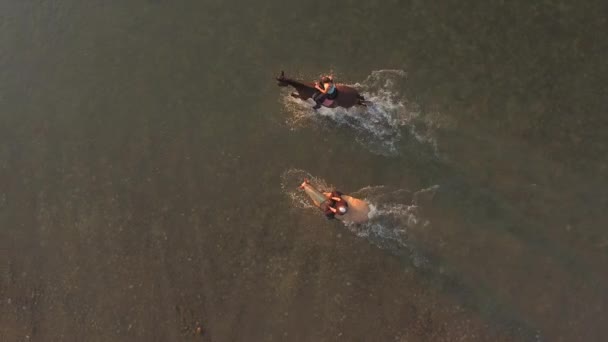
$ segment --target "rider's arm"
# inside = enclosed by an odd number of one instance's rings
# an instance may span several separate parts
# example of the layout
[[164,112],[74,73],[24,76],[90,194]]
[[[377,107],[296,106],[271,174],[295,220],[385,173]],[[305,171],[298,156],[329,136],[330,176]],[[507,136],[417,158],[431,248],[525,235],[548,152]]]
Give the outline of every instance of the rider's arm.
[[325,88],[325,84],[323,84],[323,88],[322,89],[320,85],[317,81],[315,84],[315,88],[321,92],[325,94],[326,92],[327,94],[327,90]]
[[330,209],[332,207],[329,207],[324,210],[324,213],[328,220],[329,219],[334,219],[335,212]]

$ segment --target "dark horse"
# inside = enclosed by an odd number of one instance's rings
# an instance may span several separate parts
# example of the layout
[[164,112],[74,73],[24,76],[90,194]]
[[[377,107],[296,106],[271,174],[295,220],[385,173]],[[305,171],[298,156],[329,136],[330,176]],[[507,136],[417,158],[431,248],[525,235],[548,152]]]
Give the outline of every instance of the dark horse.
[[[367,104],[363,96],[360,95],[356,89],[342,84],[336,84],[336,88],[338,92],[337,96],[334,100],[326,99],[322,104],[323,106],[331,108],[339,107],[348,108],[358,105],[366,106]],[[280,76],[276,78],[279,86],[290,86],[294,87],[296,91],[291,94],[294,97],[305,101],[313,96],[317,90],[312,82],[303,82],[291,79],[285,77],[283,70]]]

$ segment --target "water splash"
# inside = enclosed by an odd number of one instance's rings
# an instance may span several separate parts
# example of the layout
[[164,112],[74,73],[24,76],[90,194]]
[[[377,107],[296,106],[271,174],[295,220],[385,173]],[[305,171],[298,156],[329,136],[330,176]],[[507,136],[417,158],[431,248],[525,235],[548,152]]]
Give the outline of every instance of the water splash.
[[285,123],[293,130],[308,126],[325,127],[328,119],[339,126],[346,126],[356,131],[356,140],[372,152],[381,155],[394,156],[399,154],[398,144],[403,138],[402,134],[405,129],[413,139],[423,144],[428,145],[436,152],[437,147],[431,115],[424,117],[420,112],[417,105],[407,100],[401,93],[407,74],[402,70],[380,70],[372,72],[363,82],[352,85],[371,103],[366,107],[354,107],[349,109],[339,108],[332,109],[323,107],[316,111],[312,110],[313,100],[307,102],[291,97],[289,88],[283,91],[282,102],[290,115]]
[[[439,187],[436,185],[431,187],[414,192],[404,189],[391,190],[383,186],[372,186],[363,188],[350,194],[351,196],[365,200],[370,206],[369,221],[365,223],[343,223],[345,228],[357,236],[365,239],[380,248],[388,251],[393,254],[406,257],[411,261],[414,266],[422,268],[427,266],[429,262],[425,256],[417,250],[414,242],[409,240],[409,229],[428,229],[430,221],[422,217],[420,210],[421,206],[429,204]],[[318,210],[305,194],[296,187],[307,177],[315,187],[329,190],[335,188],[324,180],[314,176],[303,170],[291,169],[284,172],[281,178],[281,186],[286,196],[290,198],[294,208]]]
[[361,198],[371,204],[372,209],[369,221],[363,224],[347,224],[346,227],[357,236],[363,237],[378,247],[388,251],[392,254],[408,258],[414,266],[420,268],[427,268],[431,262],[416,248],[416,242],[410,238],[413,230],[429,229],[430,221],[422,216],[421,207],[429,204],[440,186],[436,185],[431,187],[413,192],[405,189],[390,190],[383,186],[367,187],[355,192],[353,196]]

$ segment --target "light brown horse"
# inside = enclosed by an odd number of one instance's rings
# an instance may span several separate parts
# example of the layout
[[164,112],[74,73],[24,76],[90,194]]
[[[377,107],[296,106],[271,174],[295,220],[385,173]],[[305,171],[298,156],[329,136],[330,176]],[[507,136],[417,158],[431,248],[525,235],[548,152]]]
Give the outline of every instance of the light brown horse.
[[[348,211],[344,214],[335,213],[335,218],[347,223],[363,223],[368,221],[371,209],[368,203],[362,200],[343,194],[340,196],[348,205]],[[300,187],[312,201],[315,206],[323,211],[323,204],[331,198],[331,192],[322,192],[311,185],[309,181],[305,179]]]
[[[336,88],[338,92],[337,97],[332,100],[326,98],[322,105],[329,108],[342,107],[347,109],[356,105],[367,106],[367,101],[360,95],[356,89],[342,84],[336,84]],[[293,97],[298,98],[304,101],[313,97],[317,90],[312,82],[303,82],[291,79],[285,77],[283,70],[280,76],[276,78],[279,86],[290,86],[294,87],[296,91],[291,94]]]

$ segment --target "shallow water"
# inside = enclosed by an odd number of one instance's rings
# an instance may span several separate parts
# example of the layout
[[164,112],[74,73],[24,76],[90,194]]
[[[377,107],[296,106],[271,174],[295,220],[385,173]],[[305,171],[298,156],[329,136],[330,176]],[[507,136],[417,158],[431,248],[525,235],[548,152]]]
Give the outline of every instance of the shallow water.
[[[328,4],[314,1],[301,4],[270,1],[250,6],[234,1],[188,1],[32,2],[4,0],[0,8],[0,340],[175,341],[194,339],[222,341],[460,341],[597,341],[606,336],[608,236],[606,180],[608,175],[606,23],[606,4],[597,0],[578,4],[487,1],[469,5],[453,1],[404,1],[332,2],[339,12],[319,11]],[[339,81],[356,86],[374,104],[366,109],[312,111],[273,82],[281,70],[298,79],[313,79],[331,70]],[[376,211],[368,224],[347,226],[326,220],[295,191],[304,174],[372,203]],[[203,327],[203,336],[192,335],[197,326]]]

